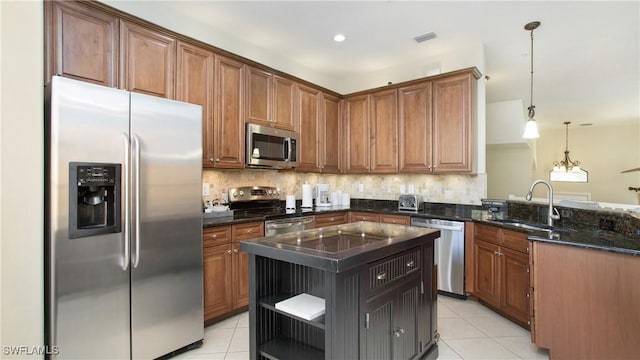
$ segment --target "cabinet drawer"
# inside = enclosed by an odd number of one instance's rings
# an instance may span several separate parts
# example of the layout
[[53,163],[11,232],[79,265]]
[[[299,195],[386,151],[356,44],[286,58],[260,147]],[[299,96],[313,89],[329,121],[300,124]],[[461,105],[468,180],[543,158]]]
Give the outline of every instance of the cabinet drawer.
[[498,245],[501,245],[500,232],[501,229],[497,227],[484,225],[480,224],[475,224],[475,238]]
[[529,253],[529,249],[530,243],[527,238],[527,234],[503,229],[503,239],[502,246],[518,251],[525,253]]
[[217,227],[203,228],[203,246],[205,247],[221,245],[229,244],[231,241],[231,226],[221,226]]
[[389,215],[381,214],[380,217],[380,222],[383,223],[387,223],[394,224],[410,226],[410,218],[409,216],[397,215]]
[[315,216],[315,226],[316,228],[335,225],[343,224],[348,223],[348,215],[347,211],[342,213],[334,213],[318,215]]
[[420,246],[401,253],[388,257],[370,265],[368,268],[369,284],[369,290],[375,290],[387,284],[419,270],[421,265],[420,262]]
[[232,230],[233,242],[262,237],[264,236],[264,222],[251,222],[253,223],[238,224],[232,225]]
[[380,218],[378,214],[362,212],[351,212],[351,222],[366,221],[375,222],[379,222],[379,218]]

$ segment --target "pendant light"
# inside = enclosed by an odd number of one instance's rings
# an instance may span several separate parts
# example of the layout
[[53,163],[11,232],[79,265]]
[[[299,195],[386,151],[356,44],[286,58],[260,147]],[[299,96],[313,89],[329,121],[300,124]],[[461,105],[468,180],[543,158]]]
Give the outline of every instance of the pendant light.
[[539,27],[541,23],[539,21],[535,21],[529,23],[524,26],[524,29],[531,32],[531,49],[530,53],[531,57],[531,72],[530,97],[530,105],[528,108],[528,118],[523,136],[526,139],[530,139],[539,138],[539,134],[538,130],[537,125],[534,118],[535,116],[535,107],[533,104],[533,37],[533,31]]
[[579,168],[580,161],[572,161],[569,156],[568,143],[568,126],[571,122],[564,122],[566,129],[566,143],[563,160],[554,162],[554,166],[550,174],[550,180],[553,181],[576,182],[588,182],[588,173],[586,170]]

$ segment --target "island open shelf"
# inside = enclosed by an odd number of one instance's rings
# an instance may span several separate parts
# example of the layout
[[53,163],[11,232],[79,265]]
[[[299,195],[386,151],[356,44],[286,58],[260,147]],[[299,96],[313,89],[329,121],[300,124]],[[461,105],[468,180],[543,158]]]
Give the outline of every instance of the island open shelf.
[[[434,272],[433,257],[435,239],[440,236],[437,230],[396,225],[361,222],[309,230],[296,234],[287,234],[241,242],[241,249],[249,253],[250,302],[249,307],[250,359],[433,359],[437,358]],[[311,320],[307,320],[276,308],[275,303],[304,292],[325,300],[325,314]]]

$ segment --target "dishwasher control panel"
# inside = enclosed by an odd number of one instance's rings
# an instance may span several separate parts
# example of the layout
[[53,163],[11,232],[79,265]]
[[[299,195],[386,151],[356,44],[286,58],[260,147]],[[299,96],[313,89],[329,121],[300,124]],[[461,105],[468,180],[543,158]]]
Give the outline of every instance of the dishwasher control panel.
[[398,205],[398,210],[407,211],[415,211],[422,210],[424,207],[422,196],[413,194],[401,194],[399,198]]

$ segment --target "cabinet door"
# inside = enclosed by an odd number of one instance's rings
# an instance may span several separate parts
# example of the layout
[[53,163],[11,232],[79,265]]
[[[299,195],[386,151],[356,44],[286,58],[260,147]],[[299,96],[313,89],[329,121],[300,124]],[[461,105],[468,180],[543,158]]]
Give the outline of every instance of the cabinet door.
[[398,164],[397,155],[398,151],[397,136],[397,91],[395,89],[376,92],[370,96],[370,137],[371,141],[370,158],[370,169],[372,173],[397,173],[398,169]]
[[475,291],[476,296],[497,308],[500,308],[500,295],[499,260],[498,254],[499,250],[499,246],[476,239],[474,247],[475,283]]
[[427,173],[431,171],[432,165],[432,135],[431,82],[427,82],[416,85],[402,88],[398,90],[399,103],[398,107],[399,141],[399,171],[405,173]]
[[472,172],[472,163],[471,154],[473,146],[473,96],[472,92],[475,88],[475,82],[472,74],[463,74],[433,81],[433,156],[434,160],[433,171],[437,173],[467,173]]
[[392,290],[378,296],[375,300],[369,301],[364,305],[364,322],[365,326],[364,333],[364,339],[361,340],[361,359],[394,359],[393,345],[394,341],[392,334],[394,323],[394,314],[397,301],[396,297],[397,291],[393,288]]
[[222,315],[232,310],[232,294],[231,290],[232,268],[232,254],[231,245],[219,245],[221,246],[205,247],[203,253],[203,268],[204,290],[204,315],[206,320]]
[[214,168],[244,168],[244,116],[242,99],[244,95],[244,64],[221,56],[215,55],[215,85],[214,142],[213,146],[214,152]]
[[294,130],[294,109],[295,89],[295,85],[293,81],[274,75],[272,78],[272,85],[273,89],[272,93],[271,120],[273,126],[279,128],[292,131]]
[[319,162],[319,143],[321,139],[319,119],[319,91],[302,85],[298,85],[297,89],[298,99],[298,108],[297,115],[299,123],[298,128],[299,143],[298,144],[299,153],[298,166],[296,170],[301,171],[316,172],[320,172],[321,168]]
[[202,105],[202,143],[203,167],[214,166],[214,152],[213,148],[214,124],[213,116],[214,90],[214,53],[187,43],[179,41],[177,47],[177,79],[176,100]]
[[232,266],[232,287],[233,309],[235,309],[248,305],[249,301],[249,287],[248,268],[249,256],[247,252],[240,251],[240,243],[233,243]]
[[529,255],[502,247],[500,249],[501,254],[500,258],[502,305],[502,310],[516,318],[524,325],[528,325],[530,315],[529,308],[530,304],[529,293],[530,289],[529,282],[530,278],[529,269]]
[[121,53],[122,83],[125,89],[150,95],[172,99],[175,99],[175,76],[176,40],[162,33],[153,31],[142,26],[121,20]]
[[45,39],[46,45],[45,84],[56,74],[109,87],[118,87],[118,48],[119,38],[118,17],[77,2],[63,2],[45,1]]
[[320,155],[321,171],[324,173],[331,173],[336,174],[340,173],[340,156],[342,147],[344,143],[343,135],[340,130],[340,99],[326,94],[322,94],[321,124],[320,129],[321,134],[320,143]]
[[267,72],[248,66],[247,65],[246,76],[246,100],[247,122],[265,125],[270,125],[271,99],[271,75]]
[[346,143],[346,173],[368,173],[370,168],[369,163],[370,143],[369,116],[369,98],[366,94],[346,99],[345,102]]
[[394,354],[393,358],[398,360],[405,359],[413,359],[419,354],[418,343],[418,328],[421,322],[428,320],[418,318],[419,310],[420,290],[419,281],[413,281],[404,286],[399,288],[397,312],[394,317],[394,327],[392,331]]

